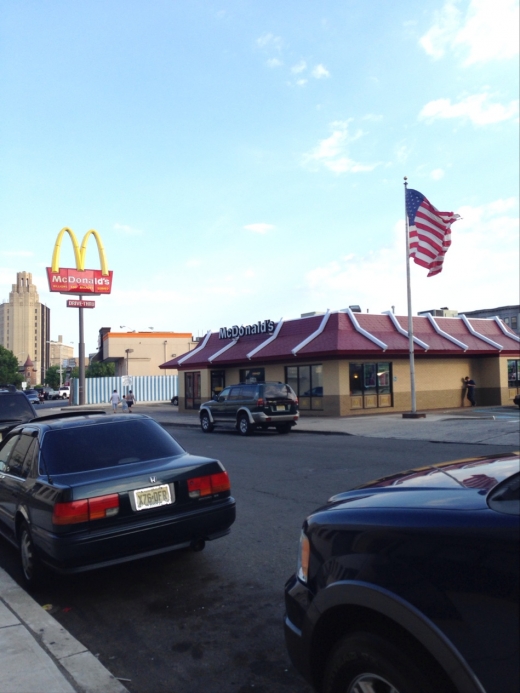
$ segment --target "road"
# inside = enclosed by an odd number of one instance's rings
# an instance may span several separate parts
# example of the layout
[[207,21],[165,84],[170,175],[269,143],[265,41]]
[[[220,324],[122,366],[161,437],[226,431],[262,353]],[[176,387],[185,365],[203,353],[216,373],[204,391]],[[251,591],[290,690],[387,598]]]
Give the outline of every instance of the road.
[[[313,434],[282,436],[269,432],[244,438],[231,431],[219,431],[207,436],[197,429],[167,427],[189,452],[220,458],[231,475],[233,493],[237,501],[237,521],[229,536],[209,544],[201,554],[185,551],[70,578],[55,580],[32,594],[69,631],[101,659],[102,663],[134,693],[310,693],[310,689],[292,668],[285,651],[282,626],[284,582],[295,569],[299,532],[304,517],[331,495],[367,480],[414,466],[468,456],[507,451],[503,446],[465,445]],[[19,582],[20,576],[16,551],[0,540],[0,565]]]

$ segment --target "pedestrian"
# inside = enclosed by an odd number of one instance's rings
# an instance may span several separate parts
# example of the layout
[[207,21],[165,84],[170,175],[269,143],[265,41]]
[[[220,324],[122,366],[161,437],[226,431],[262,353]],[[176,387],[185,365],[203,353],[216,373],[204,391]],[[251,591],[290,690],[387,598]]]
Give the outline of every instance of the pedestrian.
[[116,389],[114,389],[110,399],[112,406],[113,412],[116,413],[117,411],[118,404],[119,404],[121,400],[119,394],[118,394]]
[[131,408],[136,401],[135,397],[132,391],[130,389],[125,398],[126,403],[128,407],[128,412],[131,413]]
[[465,376],[464,382],[466,387],[466,396],[472,407],[476,405],[475,396],[475,387],[476,385],[474,380],[469,378],[469,376]]

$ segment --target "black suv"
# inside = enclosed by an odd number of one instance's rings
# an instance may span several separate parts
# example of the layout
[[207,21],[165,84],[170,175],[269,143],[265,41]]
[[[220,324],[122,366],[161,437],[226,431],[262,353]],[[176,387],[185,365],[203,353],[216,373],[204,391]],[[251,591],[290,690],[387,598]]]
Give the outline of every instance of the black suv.
[[297,396],[289,385],[279,382],[264,382],[251,384],[238,384],[227,387],[223,390],[210,401],[201,404],[200,411],[200,419],[201,427],[204,432],[211,432],[216,424],[225,423],[233,423],[241,435],[248,435],[254,430],[259,428],[263,430],[273,427],[280,433],[289,433],[299,418]]
[[285,637],[292,662],[318,693],[514,693],[520,690],[519,645],[519,548],[520,480],[518,452],[435,464],[384,477],[335,496],[304,520],[297,571],[285,584]]
[[38,417],[36,411],[29,401],[24,392],[8,389],[4,389],[0,385],[0,442],[7,433],[18,424],[24,423],[32,419]]

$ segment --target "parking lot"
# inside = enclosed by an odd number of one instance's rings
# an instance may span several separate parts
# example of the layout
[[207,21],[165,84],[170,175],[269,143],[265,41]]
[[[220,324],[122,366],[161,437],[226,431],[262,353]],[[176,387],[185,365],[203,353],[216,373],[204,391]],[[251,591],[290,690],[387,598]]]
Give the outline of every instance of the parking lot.
[[[185,551],[56,581],[33,593],[33,598],[90,651],[133,693],[194,693],[203,690],[213,693],[243,693],[254,690],[262,693],[311,692],[290,665],[285,649],[282,627],[284,582],[294,570],[299,533],[303,518],[331,495],[367,480],[415,466],[479,454],[510,451],[511,445],[438,442],[356,435],[314,434],[281,436],[271,431],[243,439],[231,430],[217,430],[211,435],[201,433],[199,428],[167,424],[167,428],[189,452],[220,458],[230,474],[233,494],[237,502],[237,520],[229,536],[207,545],[202,553]],[[0,540],[0,566],[17,580],[21,579],[16,551]],[[160,419],[175,408],[156,408],[154,417]]]

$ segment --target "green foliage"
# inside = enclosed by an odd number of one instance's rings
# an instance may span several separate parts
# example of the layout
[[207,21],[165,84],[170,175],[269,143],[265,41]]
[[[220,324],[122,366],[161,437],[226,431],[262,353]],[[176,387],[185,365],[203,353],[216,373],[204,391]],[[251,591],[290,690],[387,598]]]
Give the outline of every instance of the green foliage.
[[59,366],[55,365],[48,368],[45,375],[45,380],[46,384],[56,390],[60,387],[60,381]]
[[19,372],[19,365],[16,357],[13,352],[0,345],[0,384],[12,384],[19,387],[24,377]]
[[[112,362],[107,363],[99,362],[92,362],[85,370],[85,378],[95,378],[100,377],[115,376],[115,364]],[[79,378],[79,368],[77,367],[71,370],[70,378]]]
[[111,376],[115,376],[115,363],[111,362],[106,363],[105,362],[93,362],[87,367],[85,375],[88,378],[104,377]]

